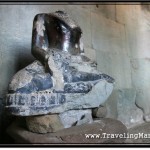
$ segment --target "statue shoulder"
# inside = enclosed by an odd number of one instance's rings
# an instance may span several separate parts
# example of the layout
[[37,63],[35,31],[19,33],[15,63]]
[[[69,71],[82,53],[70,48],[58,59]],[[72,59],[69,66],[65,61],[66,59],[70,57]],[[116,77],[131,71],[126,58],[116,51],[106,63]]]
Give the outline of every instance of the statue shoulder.
[[49,16],[48,15],[47,13],[38,13],[40,14],[36,14],[34,18],[34,21],[41,20],[45,20],[45,18]]

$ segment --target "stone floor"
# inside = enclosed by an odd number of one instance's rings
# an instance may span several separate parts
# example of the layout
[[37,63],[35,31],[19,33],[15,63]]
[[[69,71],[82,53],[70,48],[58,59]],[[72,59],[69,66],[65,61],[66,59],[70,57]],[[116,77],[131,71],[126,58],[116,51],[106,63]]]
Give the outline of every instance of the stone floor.
[[[142,124],[137,126],[129,129],[128,132],[129,134],[133,134],[135,138],[126,139],[125,143],[127,143],[132,144],[130,143],[139,144],[150,144],[150,123],[144,123]],[[140,138],[137,138],[137,134],[140,134]],[[141,138],[144,137],[145,134],[145,138]],[[148,135],[149,133],[149,137]]]
[[[37,143],[43,143],[46,141],[49,143],[63,143],[58,140],[62,140],[64,138],[65,140],[70,142],[70,140],[74,142],[74,140],[78,139],[77,142],[82,143],[104,143],[108,144],[115,143],[119,143],[115,141],[94,141],[92,140],[91,142],[91,139],[86,141],[82,141],[82,137],[81,135],[77,138],[75,135],[72,140],[65,134],[73,135],[71,134],[77,133],[77,136],[79,131],[81,134],[80,129],[83,133],[84,129],[86,132],[96,131],[99,129],[96,125],[92,126],[89,127],[91,128],[87,130],[85,126],[81,127],[82,128],[74,127],[73,126],[73,130],[64,130],[68,132],[64,132],[60,131],[61,135],[65,135],[60,138],[57,138],[51,137],[51,134],[45,134],[44,139],[42,135],[43,134],[32,134],[32,133],[27,131],[22,128],[19,127],[19,128],[14,124],[16,126],[11,126],[7,131],[8,134],[13,135],[14,138],[15,136],[18,142],[18,139],[22,140],[18,143],[22,143],[22,141],[25,141],[23,143],[32,143],[30,142]],[[144,123],[142,124],[137,126],[129,129],[127,134],[131,137],[131,133],[135,138],[128,138],[124,141],[123,142],[119,141],[120,144],[136,144],[150,144],[150,123]],[[126,132],[125,129],[126,128],[122,129],[122,125],[120,123],[120,125],[112,120],[108,120],[108,122],[106,118],[107,123],[107,127],[103,130],[105,131],[110,133],[110,132],[115,133],[121,133]],[[137,138],[137,134],[141,134],[141,138]],[[112,126],[110,126],[110,122],[114,122],[112,124]],[[114,131],[112,132],[112,128]],[[123,131],[120,132],[120,129],[121,130]],[[144,137],[145,134],[145,139]],[[147,134],[147,139],[146,137]],[[16,131],[17,129],[17,133]],[[148,135],[149,133],[149,137]],[[143,139],[142,137],[143,135]],[[119,132],[118,131],[119,129]],[[55,136],[55,133],[54,134]]]
[[124,143],[125,139],[117,138],[99,138],[93,137],[95,138],[90,137],[86,138],[87,133],[88,134],[91,135],[100,134],[98,135],[103,135],[103,133],[108,134],[125,134],[127,133],[127,129],[125,125],[119,121],[114,119],[108,118],[103,118],[105,119],[97,120],[96,120],[92,123],[75,126],[68,128],[52,133],[40,134],[31,132],[27,130],[24,120],[17,120],[10,125],[7,130],[7,132],[15,141],[15,143],[22,144],[51,144],[56,143],[69,144],[73,143],[80,144],[78,143],[83,144],[87,143],[88,144],[92,143],[94,144],[111,143],[115,143],[119,144]]

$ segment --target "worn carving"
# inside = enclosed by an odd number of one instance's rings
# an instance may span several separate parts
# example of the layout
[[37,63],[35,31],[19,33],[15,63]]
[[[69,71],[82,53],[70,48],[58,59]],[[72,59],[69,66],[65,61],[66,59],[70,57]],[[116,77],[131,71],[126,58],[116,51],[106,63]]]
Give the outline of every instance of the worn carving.
[[[40,14],[36,15],[33,22],[32,41],[32,54],[37,60],[23,69],[16,73],[10,83],[6,101],[6,108],[11,114],[19,116],[29,116],[49,114],[49,113],[54,114],[56,113],[60,115],[65,112],[71,116],[70,112],[76,112],[73,110],[78,110],[78,112],[86,116],[86,112],[81,109],[91,109],[97,107],[101,104],[105,102],[111,93],[113,88],[114,79],[108,75],[102,73],[97,70],[97,64],[93,62],[88,58],[84,54],[84,49],[83,44],[81,40],[82,36],[82,31],[80,27],[72,20],[66,12],[60,11],[56,11],[58,12],[47,14]],[[78,115],[76,115],[80,124],[88,122],[88,119],[84,120],[80,120]],[[71,111],[68,113],[65,111]]]

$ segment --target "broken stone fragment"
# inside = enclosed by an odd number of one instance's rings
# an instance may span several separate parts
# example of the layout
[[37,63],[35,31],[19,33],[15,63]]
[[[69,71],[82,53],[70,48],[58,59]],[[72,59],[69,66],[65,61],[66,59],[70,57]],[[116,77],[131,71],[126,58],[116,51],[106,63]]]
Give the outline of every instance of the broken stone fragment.
[[89,123],[93,122],[92,116],[91,114],[91,110],[70,110],[72,111],[67,111],[61,114],[46,115],[38,116],[34,116],[26,117],[26,123],[28,130],[36,133],[43,133],[56,132],[65,128],[69,128],[70,127],[87,123]]
[[68,128],[72,126],[80,125],[85,123],[89,123],[93,122],[92,115],[92,113],[90,109],[86,110],[72,110],[64,112],[60,114],[59,113],[60,120],[61,118],[62,123],[64,126],[64,128]]
[[107,110],[105,106],[100,106],[97,108],[92,109],[92,113],[93,117],[98,118],[105,118],[107,114]]
[[29,130],[29,131],[37,133],[42,133],[55,132],[64,128],[63,124],[62,124],[58,115],[46,115],[42,116],[32,116],[26,117],[26,123],[27,127]]
[[118,109],[117,108],[118,112],[118,120],[122,121],[128,128],[135,126],[138,124],[143,123],[143,114],[142,110],[138,108],[135,102],[136,100],[136,90],[134,89],[120,89],[122,90],[118,90],[118,101],[117,105]]
[[[143,113],[141,109],[137,107],[136,102],[137,94],[135,89],[131,88],[126,88],[128,89],[122,89],[113,91],[111,95],[108,100],[107,100],[105,104],[106,104],[107,112],[107,117],[112,118],[116,118],[116,119],[121,121],[122,122],[129,128],[130,128],[137,125],[138,124],[140,124],[144,122],[143,119]],[[114,105],[115,104],[117,105]]]

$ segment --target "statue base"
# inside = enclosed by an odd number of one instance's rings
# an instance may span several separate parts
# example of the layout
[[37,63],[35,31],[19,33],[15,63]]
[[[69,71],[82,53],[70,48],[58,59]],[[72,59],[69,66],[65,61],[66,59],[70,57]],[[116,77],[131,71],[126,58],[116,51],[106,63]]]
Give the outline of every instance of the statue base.
[[[106,119],[98,120],[94,120],[94,122],[72,127],[65,129],[63,129],[54,133],[39,134],[28,131],[26,127],[24,122],[22,120],[18,120],[12,123],[7,130],[7,133],[14,139],[17,144],[21,143],[22,144],[70,144],[78,144],[91,143],[95,144],[110,143],[124,143],[126,139],[124,138],[118,138],[114,137],[110,138],[106,137],[110,134],[113,135],[117,134],[119,135],[123,135],[127,134],[127,128],[120,121],[108,118],[104,118]],[[91,136],[93,134],[94,138]]]

